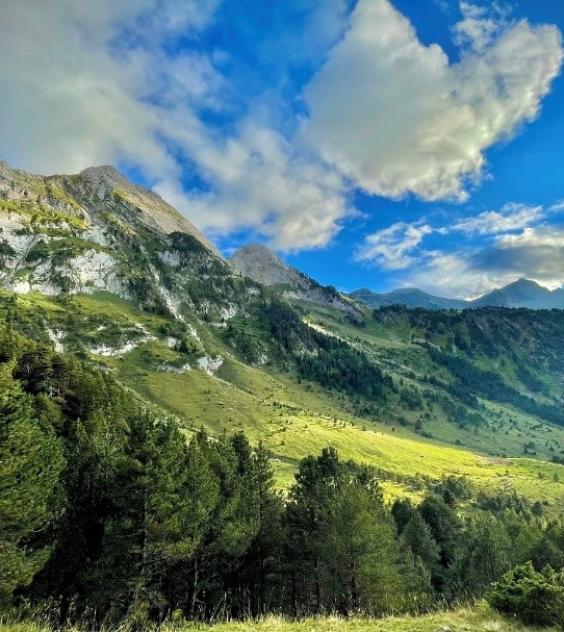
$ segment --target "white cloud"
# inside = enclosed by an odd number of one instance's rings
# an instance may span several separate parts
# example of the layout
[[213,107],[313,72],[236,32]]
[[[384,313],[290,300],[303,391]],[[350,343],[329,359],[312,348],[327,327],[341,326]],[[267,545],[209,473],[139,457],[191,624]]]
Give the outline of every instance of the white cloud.
[[543,219],[546,215],[545,209],[541,206],[529,206],[521,204],[508,203],[504,206],[501,211],[488,211],[473,217],[468,217],[461,221],[455,223],[451,226],[437,231],[443,234],[451,232],[461,232],[470,235],[491,235],[518,230],[526,227]]
[[564,227],[542,227],[527,228],[517,235],[500,235],[491,246],[475,251],[461,251],[457,253],[428,253],[421,261],[404,279],[405,283],[416,285],[429,292],[441,293],[463,298],[473,298],[523,277],[534,280],[550,289],[554,289],[564,284]]
[[[180,53],[171,53],[170,39],[180,34],[186,43],[212,21],[220,0],[96,0],[58,0],[54,3],[19,0],[2,6],[3,35],[0,39],[0,86],[0,142],[2,157],[18,167],[39,173],[76,172],[91,165],[124,161],[138,167],[163,195],[203,229],[219,235],[245,226],[261,233],[280,248],[291,249],[324,246],[339,229],[339,220],[350,212],[342,178],[318,160],[293,147],[284,137],[266,124],[245,120],[221,134],[202,123],[202,110],[228,110],[233,88],[213,64],[216,58],[185,46]],[[182,183],[187,163],[208,186],[206,193],[185,192]]]
[[[491,35],[487,44],[464,54],[460,63],[452,66],[439,46],[422,46],[409,22],[393,9],[388,0],[359,0],[347,31],[305,93],[312,119],[304,122],[304,137],[290,139],[253,111],[226,130],[204,124],[203,111],[229,111],[235,87],[219,72],[221,52],[204,53],[184,44],[182,52],[172,53],[171,40],[180,35],[184,43],[194,41],[213,19],[221,0],[96,0],[59,0],[52,2],[21,0],[2,6],[3,33],[0,42],[0,139],[1,155],[16,166],[40,173],[75,172],[93,164],[127,162],[139,168],[161,194],[212,236],[246,228],[259,233],[281,250],[324,247],[339,230],[341,219],[354,213],[349,201],[350,178],[369,192],[396,197],[411,191],[427,199],[464,196],[464,177],[478,176],[483,166],[483,150],[526,120],[533,118],[560,65],[560,35],[555,27],[532,27],[525,22],[503,26],[496,22],[499,32],[471,23]],[[369,237],[357,256],[363,260],[375,259],[402,269],[430,227],[406,225],[395,235]],[[316,49],[315,57],[340,36],[347,4],[344,0],[320,4],[304,34],[304,43]],[[186,191],[183,185],[188,167],[207,185],[204,191]],[[468,4],[464,18],[485,20]],[[314,56],[306,46],[295,55]],[[467,38],[471,36],[469,25],[458,30]],[[493,223],[501,218],[491,216],[480,221]]]
[[227,140],[212,138],[203,126],[179,127],[175,139],[183,149],[189,149],[191,159],[196,161],[202,174],[211,187],[210,193],[188,194],[175,189],[175,182],[163,181],[155,187],[165,197],[187,213],[194,222],[215,234],[242,228],[257,229],[278,248],[288,250],[325,246],[339,228],[338,223],[341,218],[353,212],[348,206],[342,179],[333,172],[317,162],[308,160],[296,153],[283,136],[273,130],[248,120],[242,123],[237,134]]
[[410,286],[414,286],[435,295],[464,299],[474,299],[496,288],[501,287],[516,280],[520,275],[516,276],[512,273],[502,273],[476,269],[463,255],[452,253],[434,253],[422,265],[403,278],[403,283]]
[[532,26],[525,20],[505,25],[499,16],[492,22],[465,2],[466,17],[457,30],[473,45],[461,53],[460,61],[452,64],[439,45],[425,46],[419,41],[412,25],[386,0],[359,0],[351,17],[348,31],[331,52],[325,65],[304,91],[311,118],[304,123],[304,135],[321,151],[324,158],[369,193],[395,198],[413,193],[425,200],[466,199],[468,179],[480,179],[485,167],[485,150],[516,132],[521,124],[534,119],[538,114],[542,100],[559,72],[562,58],[561,34],[555,26]]
[[478,6],[464,0],[460,2],[460,8],[463,19],[454,26],[453,30],[457,44],[463,46],[467,45],[477,51],[483,51],[495,38],[506,24],[504,17],[496,3],[493,3],[493,15],[489,17],[487,8],[483,6]]
[[404,269],[423,258],[436,255],[420,248],[425,237],[432,234],[437,234],[445,236],[460,233],[468,237],[475,236],[492,236],[520,230],[542,221],[558,205],[554,205],[547,210],[542,206],[529,206],[522,204],[508,203],[499,211],[487,211],[474,216],[470,216],[446,226],[432,226],[422,220],[413,223],[399,222],[366,236],[362,244],[355,253],[355,260],[379,265],[388,270]]
[[379,265],[389,270],[397,270],[404,269],[413,264],[415,260],[412,255],[423,240],[425,236],[432,233],[434,229],[429,225],[421,223],[410,224],[403,222],[398,222],[389,227],[376,232],[366,237],[364,242],[355,254],[356,261],[367,262]]
[[[415,286],[435,294],[467,298],[473,298],[493,289],[505,285],[522,277],[530,278],[550,288],[558,287],[564,283],[564,226],[546,223],[549,217],[564,211],[564,204],[560,202],[547,207],[508,203],[499,211],[487,211],[446,226],[433,226],[422,220],[412,223],[398,222],[367,236],[355,254],[356,260],[390,271],[399,273],[398,283],[405,286]],[[452,241],[437,248],[428,248],[424,239],[431,235],[450,237]]]

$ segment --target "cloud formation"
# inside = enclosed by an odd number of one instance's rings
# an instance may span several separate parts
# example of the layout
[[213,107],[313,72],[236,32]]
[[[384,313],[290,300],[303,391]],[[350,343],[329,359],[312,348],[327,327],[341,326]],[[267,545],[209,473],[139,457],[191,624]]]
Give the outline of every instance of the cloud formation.
[[[260,117],[249,115],[223,131],[204,123],[206,113],[228,110],[235,87],[221,74],[221,53],[202,51],[190,46],[213,19],[219,0],[143,0],[133,3],[122,0],[59,0],[49,3],[21,0],[2,7],[4,34],[0,40],[2,98],[0,102],[0,143],[4,156],[16,166],[40,173],[75,172],[95,164],[123,162],[141,170],[161,194],[205,230],[217,235],[248,228],[260,233],[281,249],[313,248],[326,245],[339,229],[339,220],[351,212],[343,179],[316,157],[296,147]],[[197,176],[205,185],[196,191],[184,186],[187,174]],[[177,36],[183,39],[183,47],[170,46]],[[328,13],[327,19],[333,20],[340,1]]]
[[424,223],[412,223],[398,222],[387,228],[378,231],[366,237],[363,244],[359,247],[355,255],[355,259],[360,262],[369,262],[391,270],[403,270],[413,264],[415,260],[412,254],[422,242],[425,236],[435,231],[432,227]]
[[[434,226],[422,220],[412,223],[399,222],[368,235],[355,253],[356,260],[391,271],[400,271],[399,282],[404,285],[415,286],[436,294],[446,294],[462,298],[473,298],[522,277],[530,278],[550,288],[556,288],[564,283],[564,226],[558,223],[549,225],[548,219],[564,212],[564,205],[560,202],[547,207],[508,203],[499,211],[488,211],[448,225]],[[424,240],[431,235],[455,239],[455,246],[429,247]]]
[[[348,0],[298,4],[310,17],[301,34],[288,36],[298,50],[287,56],[296,64],[305,58],[326,61],[304,92],[311,113],[299,118],[289,105],[285,113],[290,122],[263,114],[271,103],[266,96],[237,109],[234,103],[246,89],[228,77],[229,53],[198,47],[199,40],[218,18],[222,0],[58,0],[51,2],[20,0],[2,7],[3,36],[0,40],[0,138],[1,156],[17,167],[40,173],[75,172],[94,164],[121,163],[138,170],[155,189],[213,237],[248,229],[280,249],[291,250],[323,247],[339,232],[344,218],[355,215],[351,200],[354,188],[393,198],[412,192],[425,199],[465,198],[465,182],[482,174],[485,149],[535,117],[561,62],[560,32],[554,27],[512,23],[499,11],[487,14],[467,2],[462,3],[463,18],[452,35],[463,49],[460,61],[452,65],[439,45],[423,46],[410,23],[386,0],[359,0],[350,16]],[[369,238],[358,256],[365,261],[378,258],[399,270],[409,265],[410,252],[426,235],[424,226],[403,226],[387,235]],[[494,215],[481,219],[482,225],[502,220]],[[467,231],[488,229],[466,226]],[[228,124],[216,123],[223,116]]]
[[554,25],[532,26],[525,20],[509,23],[498,12],[492,17],[467,2],[462,3],[464,18],[455,29],[457,39],[464,47],[459,61],[452,63],[438,45],[425,46],[419,39],[411,23],[386,0],[359,0],[351,16],[349,28],[342,41],[334,47],[326,63],[306,89],[305,98],[310,110],[310,118],[305,124],[305,134],[327,160],[366,192],[397,199],[411,192],[424,200],[466,199],[468,181],[482,177],[486,162],[484,152],[497,142],[514,134],[522,124],[537,117],[543,99],[560,70],[562,55],[561,33]]

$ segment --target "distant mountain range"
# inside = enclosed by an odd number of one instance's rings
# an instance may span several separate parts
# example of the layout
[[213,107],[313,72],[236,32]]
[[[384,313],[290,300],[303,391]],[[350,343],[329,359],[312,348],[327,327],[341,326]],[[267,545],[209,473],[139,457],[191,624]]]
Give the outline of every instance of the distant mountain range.
[[[400,288],[387,293],[378,293],[368,289],[360,289],[352,292],[349,297],[372,308],[396,305],[433,310],[452,309],[456,310],[492,306],[501,307],[539,309],[564,309],[564,288],[552,291],[531,280],[522,278],[504,287],[495,290],[471,301],[434,296],[417,288]],[[304,300],[313,303],[331,305],[339,309],[350,310],[352,305],[347,296],[339,293],[332,287],[323,286],[302,272],[286,264],[273,252],[264,245],[243,245],[229,260],[231,267],[240,274],[266,286],[279,287],[286,298]]]
[[434,296],[416,288],[407,288],[399,289],[386,293],[377,293],[367,289],[360,289],[351,293],[351,297],[373,308],[394,305],[402,305],[414,308],[421,308],[434,310],[443,309],[463,309],[494,306],[499,307],[541,309],[564,309],[564,287],[552,291],[531,280],[522,278],[501,288],[492,291],[472,301],[468,301]]

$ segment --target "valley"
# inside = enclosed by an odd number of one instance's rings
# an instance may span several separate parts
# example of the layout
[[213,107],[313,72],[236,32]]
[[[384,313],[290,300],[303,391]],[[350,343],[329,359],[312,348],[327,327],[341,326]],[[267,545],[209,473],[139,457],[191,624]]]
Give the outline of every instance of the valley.
[[[0,437],[9,484],[0,490],[14,527],[2,532],[13,577],[0,584],[0,599],[13,600],[19,589],[39,602],[61,589],[67,609],[73,598],[115,620],[138,617],[144,630],[150,620],[169,617],[172,603],[187,619],[211,619],[217,609],[240,618],[269,612],[271,601],[288,614],[355,612],[361,602],[372,613],[424,613],[445,598],[451,605],[462,589],[493,602],[489,587],[506,572],[532,559],[537,566],[525,569],[537,582],[547,559],[559,569],[562,509],[564,505],[564,310],[486,306],[467,309],[426,309],[391,303],[374,309],[289,267],[265,247],[250,246],[226,260],[197,229],[158,196],[132,184],[111,168],[98,167],[73,176],[32,176],[3,165],[0,171],[0,406],[12,432]],[[446,625],[482,629],[487,623],[471,610],[462,615],[445,613]],[[482,576],[482,548],[493,552],[488,575]],[[13,493],[25,482],[28,504],[13,501]],[[442,614],[419,620],[422,626],[439,626]],[[366,581],[363,596],[349,586]],[[358,579],[352,559],[367,573]],[[346,546],[357,537],[361,553]],[[405,621],[389,621],[401,631]],[[130,602],[142,610],[127,613]]]

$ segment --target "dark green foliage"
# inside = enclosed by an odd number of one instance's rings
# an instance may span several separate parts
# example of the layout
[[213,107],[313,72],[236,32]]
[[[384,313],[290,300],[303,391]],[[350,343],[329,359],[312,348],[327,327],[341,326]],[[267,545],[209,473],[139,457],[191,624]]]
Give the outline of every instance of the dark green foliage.
[[453,508],[438,496],[429,496],[423,502],[418,510],[429,529],[432,537],[438,546],[439,558],[436,571],[433,575],[433,583],[437,590],[445,590],[447,583],[448,568],[455,562],[458,547],[462,532],[462,525]]
[[0,241],[0,266],[6,265],[6,261],[12,257],[15,256],[16,252],[11,246],[8,241],[2,238]]
[[[425,381],[436,387],[425,393],[427,399],[438,403],[449,419],[461,426],[483,427],[486,423],[480,398],[514,406],[529,414],[558,425],[564,425],[564,416],[560,393],[549,386],[549,382],[557,381],[564,370],[564,319],[562,310],[538,310],[491,308],[433,311],[394,306],[374,310],[373,319],[382,328],[395,330],[402,336],[409,332],[406,342],[424,349],[434,367],[433,371],[425,370]],[[403,402],[409,409],[413,404],[408,394],[399,392]]]
[[502,613],[518,618],[526,624],[564,626],[564,572],[556,572],[548,566],[541,572],[536,571],[530,562],[514,569],[505,575],[501,581],[494,585],[488,596],[488,600],[491,605]]
[[286,525],[288,536],[285,557],[291,580],[292,611],[296,614],[337,610],[346,613],[356,610],[382,613],[399,606],[402,600],[402,580],[398,546],[390,517],[384,509],[378,485],[369,472],[353,465],[340,463],[335,451],[327,448],[319,458],[309,457],[303,460],[296,476],[296,483],[291,491],[287,510]]
[[34,409],[34,399],[22,391],[21,384],[12,377],[14,362],[9,360],[0,366],[0,605],[8,602],[15,589],[28,585],[35,574],[49,557],[51,540],[50,533],[54,511],[58,503],[56,498],[57,484],[63,464],[63,457],[61,447],[41,410]]
[[[93,623],[112,623],[127,618],[139,628],[176,612],[189,619],[256,616],[273,611],[291,614],[421,612],[439,602],[483,595],[511,566],[531,560],[539,572],[549,564],[559,571],[564,563],[564,531],[560,522],[542,525],[534,520],[534,508],[514,495],[474,496],[465,479],[447,478],[430,485],[432,491],[417,508],[406,501],[397,501],[390,511],[384,504],[375,471],[348,462],[342,463],[332,448],[303,460],[286,499],[275,491],[269,456],[262,445],[253,450],[243,433],[211,439],[202,431],[188,438],[176,421],[146,407],[105,373],[74,356],[57,355],[48,347],[22,337],[7,325],[0,336],[0,596],[3,608],[23,598],[38,607],[47,604],[65,621],[93,617]],[[284,327],[276,331],[278,348],[298,349],[300,344],[317,345],[318,352],[341,349],[340,343],[309,330],[298,340]],[[270,317],[288,322],[294,317],[275,308]],[[18,316],[6,302],[6,322],[15,322]],[[461,517],[460,503],[471,503],[471,517]],[[543,570],[544,583],[554,583],[556,574]],[[33,331],[42,329],[40,321],[26,323]],[[555,591],[543,588],[548,604]]]
[[479,368],[464,358],[438,351],[430,347],[428,351],[433,361],[445,367],[454,377],[455,381],[447,386],[448,390],[460,400],[469,405],[476,405],[474,394],[478,394],[494,401],[512,404],[528,413],[544,419],[558,425],[564,425],[564,412],[560,406],[538,402],[530,397],[523,395],[505,383],[500,375],[492,371],[487,371]]
[[450,590],[454,597],[461,594],[472,595],[481,595],[494,582],[498,579],[510,568],[512,560],[511,542],[503,521],[491,516],[485,515],[471,521],[467,526],[464,541],[460,543],[456,551],[456,557],[450,569]]
[[[392,385],[391,380],[362,352],[357,350],[338,338],[325,335],[306,325],[295,310],[287,304],[273,298],[257,305],[252,315],[252,320],[243,316],[230,323],[226,335],[228,340],[246,360],[257,361],[260,355],[264,353],[284,367],[293,365],[300,377],[317,382],[323,386],[336,389],[352,395],[359,395],[371,400],[383,398]],[[258,323],[259,329],[251,329],[250,322]]]

